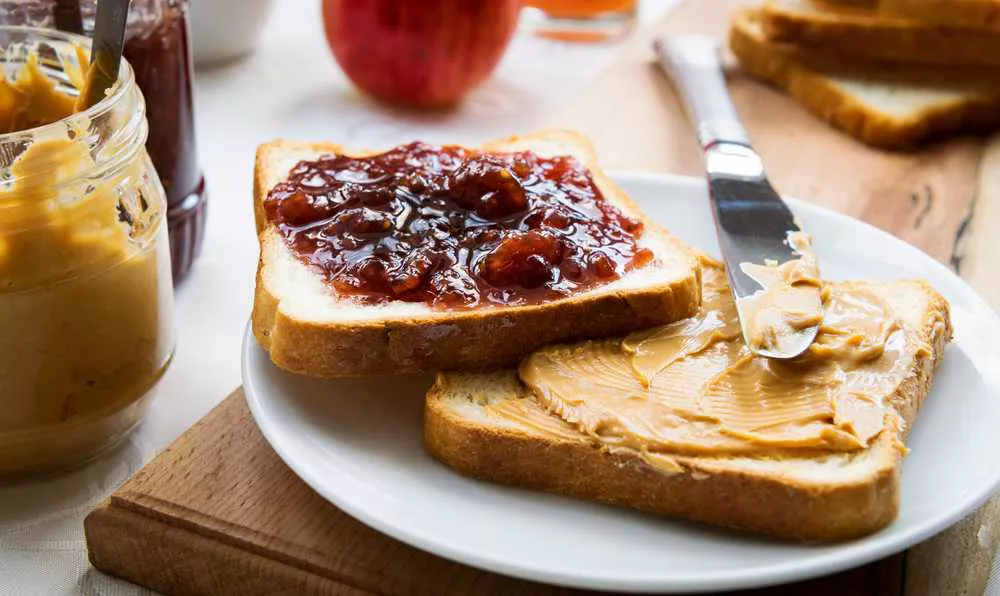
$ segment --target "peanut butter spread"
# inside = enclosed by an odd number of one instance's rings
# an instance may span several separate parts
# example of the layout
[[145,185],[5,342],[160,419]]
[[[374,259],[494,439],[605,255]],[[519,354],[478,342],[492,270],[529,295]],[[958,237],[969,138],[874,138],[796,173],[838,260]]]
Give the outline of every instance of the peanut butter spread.
[[[37,54],[31,54],[13,80],[0,76],[0,134],[22,131],[56,122],[78,111],[78,98],[64,92],[58,88],[56,82],[42,71]],[[89,62],[84,50],[78,46],[74,48],[76,61],[64,60],[61,64],[69,83],[78,89],[83,89],[86,79],[85,70]]]
[[816,341],[800,358],[782,361],[752,356],[743,341],[733,301],[721,264],[706,260],[703,266],[703,308],[697,316],[671,324],[635,333],[618,340],[591,341],[573,345],[545,347],[526,358],[519,368],[520,378],[537,400],[508,400],[491,407],[491,413],[551,434],[594,437],[609,446],[630,447],[656,460],[661,455],[701,455],[746,454],[793,449],[845,451],[867,448],[885,425],[887,399],[906,375],[915,353],[922,345],[877,295],[859,286],[835,285],[823,287],[822,322]]
[[[76,112],[75,97],[59,89],[32,55],[11,78],[0,77],[0,133],[18,132],[59,121],[64,125],[26,131],[18,152],[4,158],[4,180],[0,187],[0,346],[0,476],[62,466],[110,444],[138,421],[140,398],[164,372],[173,348],[170,308],[172,297],[159,187],[145,153],[88,145],[89,120],[65,119]],[[84,56],[77,51],[77,66],[65,61],[65,73],[75,87],[83,84]],[[106,125],[118,127],[111,118]]]
[[763,265],[751,263],[741,263],[740,268],[746,275],[758,283],[763,288],[751,296],[741,299],[742,312],[747,332],[747,340],[756,351],[796,352],[795,346],[801,345],[800,334],[819,325],[823,319],[823,312],[817,289],[821,284],[817,262],[808,236],[801,232],[789,233],[788,242],[800,256],[781,265],[771,262]]

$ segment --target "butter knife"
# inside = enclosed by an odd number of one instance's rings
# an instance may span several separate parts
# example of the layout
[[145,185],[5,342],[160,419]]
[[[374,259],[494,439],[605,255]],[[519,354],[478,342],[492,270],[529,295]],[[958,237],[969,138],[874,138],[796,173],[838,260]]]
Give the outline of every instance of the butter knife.
[[803,354],[816,337],[823,318],[818,266],[810,246],[810,241],[785,203],[767,180],[761,158],[752,148],[748,133],[739,121],[723,77],[718,44],[711,37],[696,35],[665,37],[653,42],[659,61],[682,98],[703,150],[715,226],[745,342],[753,353],[770,358],[787,359]]
[[81,91],[80,108],[85,109],[95,105],[106,97],[108,90],[114,86],[117,81],[123,53],[128,14],[131,0],[98,0],[97,5],[90,62],[85,88]]

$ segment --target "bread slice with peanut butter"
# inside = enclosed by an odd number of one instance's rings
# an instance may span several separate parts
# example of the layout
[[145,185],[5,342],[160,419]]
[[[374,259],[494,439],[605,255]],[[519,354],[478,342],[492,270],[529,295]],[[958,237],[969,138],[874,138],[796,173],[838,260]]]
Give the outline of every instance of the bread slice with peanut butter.
[[751,357],[743,344],[721,266],[708,260],[703,270],[704,307],[697,317],[616,339],[542,348],[524,360],[518,369],[479,374],[441,373],[425,399],[425,444],[431,454],[459,472],[480,479],[569,495],[788,539],[817,540],[845,539],[871,533],[889,524],[898,514],[901,464],[906,450],[903,443],[929,390],[933,374],[952,332],[947,302],[920,281],[831,283],[824,286],[825,321],[816,343],[804,357],[788,363]]
[[[361,158],[379,155],[374,151],[354,151],[329,143],[295,143],[280,141],[264,144],[258,149],[255,169],[254,200],[260,255],[252,320],[254,336],[280,368],[315,377],[336,377],[511,366],[532,350],[549,342],[610,336],[687,317],[697,310],[700,300],[700,270],[693,254],[660,226],[646,218],[636,204],[598,168],[595,152],[584,136],[566,131],[548,131],[486,143],[479,151],[454,148],[456,153],[508,155],[526,151],[542,160],[562,160],[560,167],[579,168],[570,182],[590,179],[611,209],[641,226],[634,242],[650,259],[599,283],[566,292],[528,303],[501,304],[496,301],[452,308],[387,295],[375,303],[337,287],[309,254],[296,253],[291,225],[282,230],[266,210],[269,194],[288,179],[292,170],[303,171],[326,156]],[[499,175],[504,185],[516,175],[507,167],[477,173],[474,199],[487,208],[500,189],[483,176]],[[511,232],[532,238],[536,232],[550,238],[561,234],[558,221],[547,229],[545,224]],[[364,172],[334,171],[335,165],[317,174],[358,183]],[[444,229],[421,232],[410,228],[417,237],[408,251],[415,254],[431,235],[452,232]],[[360,209],[363,225],[386,223],[366,208]],[[410,196],[404,208],[423,209],[423,196]],[[349,231],[353,238],[367,241],[369,230]],[[491,224],[492,218],[476,214],[475,225]],[[525,185],[538,172],[528,172],[515,183]],[[454,273],[467,279],[478,272],[468,268]],[[419,180],[406,188],[388,189],[406,193],[414,192]],[[487,246],[485,260],[502,248]],[[401,282],[400,292],[407,292],[412,277]],[[338,200],[336,188],[321,200]],[[333,217],[347,216],[346,210],[329,210]],[[489,287],[489,291],[502,294],[504,288]],[[576,218],[586,226],[586,212]]]

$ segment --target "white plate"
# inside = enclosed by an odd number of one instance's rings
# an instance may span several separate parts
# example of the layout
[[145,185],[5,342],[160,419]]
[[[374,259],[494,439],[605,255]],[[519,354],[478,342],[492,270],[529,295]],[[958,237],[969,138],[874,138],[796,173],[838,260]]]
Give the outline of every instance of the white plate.
[[[900,516],[891,526],[871,536],[842,544],[802,545],[777,542],[574,499],[497,486],[462,477],[429,457],[421,445],[422,397],[431,380],[430,375],[325,382],[287,374],[273,366],[248,332],[243,353],[244,386],[251,410],[266,438],[285,462],[312,488],[343,510],[381,532],[422,549],[470,565],[518,577],[578,587],[627,591],[701,591],[731,589],[788,582],[857,566],[901,550],[946,528],[986,500],[1000,478],[1000,319],[961,279],[917,249],[862,222],[795,200],[791,205],[813,237],[824,275],[832,279],[925,278],[951,302],[955,334],[909,442],[912,451],[904,465]],[[717,253],[704,184],[699,180],[674,176],[622,174],[615,177],[649,214],[690,244]]]

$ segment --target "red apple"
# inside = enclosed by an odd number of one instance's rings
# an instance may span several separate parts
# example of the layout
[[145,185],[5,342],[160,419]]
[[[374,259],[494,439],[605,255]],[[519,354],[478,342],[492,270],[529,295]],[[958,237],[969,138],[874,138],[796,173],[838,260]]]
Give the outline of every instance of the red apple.
[[416,106],[436,106],[455,102],[488,77],[500,60],[515,30],[522,0],[323,0],[323,17],[326,36],[336,60],[355,85],[376,98],[393,103]]

